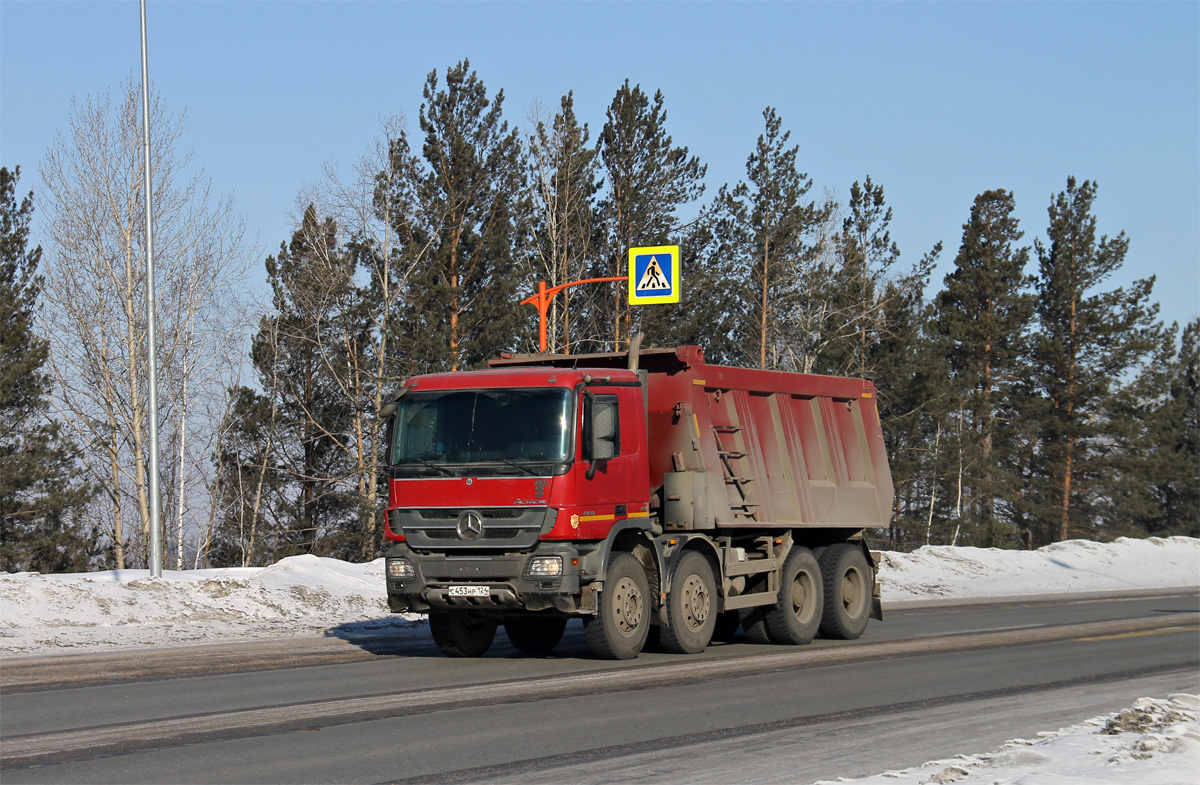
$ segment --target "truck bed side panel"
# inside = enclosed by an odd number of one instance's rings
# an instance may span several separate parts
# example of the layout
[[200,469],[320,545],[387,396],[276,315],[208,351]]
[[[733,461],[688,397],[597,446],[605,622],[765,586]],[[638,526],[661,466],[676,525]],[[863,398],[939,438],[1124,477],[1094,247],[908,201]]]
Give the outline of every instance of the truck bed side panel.
[[716,528],[753,528],[765,525],[807,527],[868,528],[888,525],[893,493],[872,384],[869,380],[791,374],[696,364],[672,373],[649,373],[651,487],[661,487],[665,471],[703,471]]

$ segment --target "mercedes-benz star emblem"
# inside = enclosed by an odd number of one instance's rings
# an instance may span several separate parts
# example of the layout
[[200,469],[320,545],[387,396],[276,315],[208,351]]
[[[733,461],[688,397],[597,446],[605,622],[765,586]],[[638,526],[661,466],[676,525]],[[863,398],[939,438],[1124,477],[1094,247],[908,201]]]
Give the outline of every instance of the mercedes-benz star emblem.
[[483,534],[483,520],[477,512],[469,511],[462,514],[458,519],[456,528],[458,537],[465,541],[472,541],[477,539]]

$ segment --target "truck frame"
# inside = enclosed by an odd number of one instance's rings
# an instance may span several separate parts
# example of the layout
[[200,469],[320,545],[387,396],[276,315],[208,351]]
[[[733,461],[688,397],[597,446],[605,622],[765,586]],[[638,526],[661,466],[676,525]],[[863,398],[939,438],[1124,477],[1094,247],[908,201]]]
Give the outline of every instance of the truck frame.
[[807,644],[817,635],[854,640],[882,613],[873,559],[864,541],[864,530],[888,525],[893,493],[872,381],[708,365],[699,347],[637,350],[626,353],[575,355],[502,355],[485,370],[427,375],[410,378],[387,409],[390,479],[385,536],[394,543],[385,558],[389,609],[426,613],[435,642],[447,656],[478,657],[488,650],[501,623],[513,645],[524,652],[545,653],[557,646],[569,618],[582,618],[589,648],[601,659],[636,658],[653,633],[665,651],[699,653],[714,639],[728,639],[740,625],[753,643]]

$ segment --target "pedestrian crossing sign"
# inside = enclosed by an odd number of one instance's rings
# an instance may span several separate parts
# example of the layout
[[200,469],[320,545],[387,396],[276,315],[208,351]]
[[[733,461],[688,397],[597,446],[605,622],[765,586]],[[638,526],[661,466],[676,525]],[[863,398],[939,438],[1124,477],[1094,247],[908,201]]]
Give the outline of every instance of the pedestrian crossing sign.
[[680,258],[678,246],[658,246],[654,247],[631,248],[629,252],[628,283],[628,291],[629,303],[634,305],[676,303],[680,302]]

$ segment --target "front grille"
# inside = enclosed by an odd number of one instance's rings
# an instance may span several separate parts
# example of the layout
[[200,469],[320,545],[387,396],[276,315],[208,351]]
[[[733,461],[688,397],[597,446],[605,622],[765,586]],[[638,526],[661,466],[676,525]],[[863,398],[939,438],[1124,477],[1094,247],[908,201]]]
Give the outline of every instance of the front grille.
[[[549,532],[553,527],[558,511],[545,507],[507,508],[431,508],[397,509],[389,511],[389,522],[395,531],[402,531],[410,547],[420,550],[443,551],[470,549],[525,550],[534,546],[541,535]],[[461,515],[468,510],[478,513],[484,522],[482,536],[469,541],[461,539],[457,532],[457,523]]]
[[[430,527],[419,530],[428,538],[432,540],[459,540],[456,529],[434,528]],[[507,528],[503,529],[497,528],[488,530],[487,535],[487,540],[510,540],[519,536],[522,529],[514,528]]]
[[[468,508],[428,508],[413,510],[417,515],[426,520],[457,520]],[[527,511],[520,508],[483,508],[475,511],[485,520],[508,520],[520,518]]]

